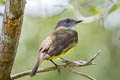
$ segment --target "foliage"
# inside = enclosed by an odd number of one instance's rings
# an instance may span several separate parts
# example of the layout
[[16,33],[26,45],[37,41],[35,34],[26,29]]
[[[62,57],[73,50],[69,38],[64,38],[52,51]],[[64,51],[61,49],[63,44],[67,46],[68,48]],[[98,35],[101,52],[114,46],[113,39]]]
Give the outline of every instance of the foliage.
[[5,4],[5,0],[0,0],[1,5],[2,4]]
[[109,12],[109,14],[120,8],[120,3],[118,3],[114,5]]

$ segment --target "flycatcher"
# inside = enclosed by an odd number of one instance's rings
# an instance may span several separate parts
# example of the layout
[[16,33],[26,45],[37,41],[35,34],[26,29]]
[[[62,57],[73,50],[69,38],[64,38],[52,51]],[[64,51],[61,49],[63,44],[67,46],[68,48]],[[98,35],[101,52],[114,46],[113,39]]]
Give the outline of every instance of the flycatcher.
[[57,64],[53,62],[54,59],[59,58],[63,59],[64,60],[62,57],[63,57],[70,52],[73,47],[75,46],[78,41],[78,35],[76,31],[74,30],[74,26],[79,23],[83,21],[84,20],[76,20],[69,18],[65,18],[67,19],[60,20],[57,24],[54,31],[53,31],[51,35],[46,38],[42,43],[39,50],[39,54],[37,60],[37,61],[30,75],[31,77],[35,75],[39,66],[44,60],[48,60],[52,62],[57,68]]

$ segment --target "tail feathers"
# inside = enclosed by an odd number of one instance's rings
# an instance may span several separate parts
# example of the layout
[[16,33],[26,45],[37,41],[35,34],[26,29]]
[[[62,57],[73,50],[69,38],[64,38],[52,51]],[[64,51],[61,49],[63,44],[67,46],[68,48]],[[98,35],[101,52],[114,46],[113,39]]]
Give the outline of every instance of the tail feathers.
[[31,77],[33,77],[36,73],[39,67],[43,60],[40,60],[38,59],[35,65],[30,74]]

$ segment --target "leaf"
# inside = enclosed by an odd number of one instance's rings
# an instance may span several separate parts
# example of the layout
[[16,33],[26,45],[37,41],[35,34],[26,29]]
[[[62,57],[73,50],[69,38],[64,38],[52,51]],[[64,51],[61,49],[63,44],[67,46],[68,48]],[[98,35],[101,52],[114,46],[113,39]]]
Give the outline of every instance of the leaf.
[[5,4],[5,0],[0,0],[1,5],[2,4]]
[[110,14],[119,8],[120,8],[120,2],[119,4],[115,4],[108,13],[109,14]]
[[100,10],[95,7],[92,7],[88,10],[91,12],[95,14],[101,13],[100,12]]

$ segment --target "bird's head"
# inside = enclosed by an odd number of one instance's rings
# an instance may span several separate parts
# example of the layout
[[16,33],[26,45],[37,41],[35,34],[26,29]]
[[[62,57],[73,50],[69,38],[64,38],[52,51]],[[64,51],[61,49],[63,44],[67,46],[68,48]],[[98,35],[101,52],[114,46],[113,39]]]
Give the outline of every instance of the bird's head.
[[70,18],[66,18],[61,20],[60,20],[57,24],[55,29],[59,27],[72,28],[77,24],[83,21],[84,20],[75,20]]

